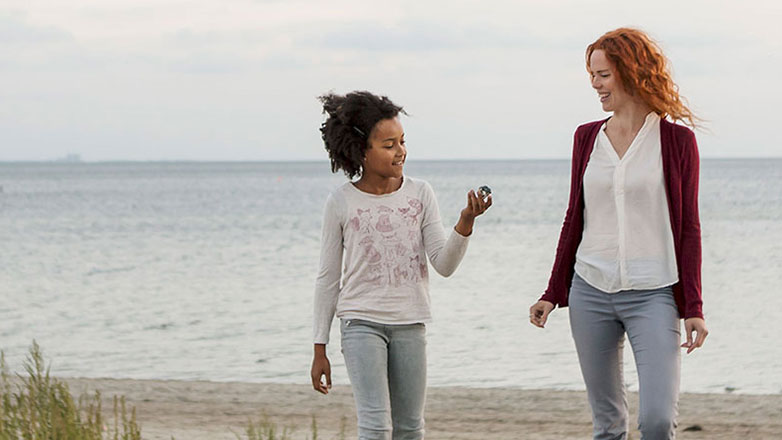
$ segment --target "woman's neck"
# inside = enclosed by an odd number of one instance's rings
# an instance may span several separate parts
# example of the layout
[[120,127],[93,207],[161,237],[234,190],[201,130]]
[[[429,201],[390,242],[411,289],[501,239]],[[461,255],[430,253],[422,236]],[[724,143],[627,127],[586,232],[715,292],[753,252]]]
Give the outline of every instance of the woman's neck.
[[357,181],[354,184],[357,188],[364,192],[377,195],[389,194],[399,189],[403,181],[403,178],[389,177],[385,177],[377,175],[369,175],[365,174]]
[[652,111],[645,103],[633,103],[615,111],[607,123],[608,128],[612,131],[622,133],[637,133],[645,122],[647,115]]

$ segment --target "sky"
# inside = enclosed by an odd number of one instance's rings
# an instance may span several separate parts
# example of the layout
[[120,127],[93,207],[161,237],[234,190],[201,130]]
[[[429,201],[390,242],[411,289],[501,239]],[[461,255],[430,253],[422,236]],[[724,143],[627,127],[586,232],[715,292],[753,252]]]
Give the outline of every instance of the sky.
[[585,47],[607,31],[627,25],[645,30],[663,47],[682,95],[706,125],[697,134],[702,158],[782,157],[782,144],[775,130],[782,93],[782,3],[777,0],[581,1],[497,1],[243,0],[3,0],[0,4],[0,161],[51,160],[78,153],[84,161],[210,160],[245,161],[327,160],[318,130],[323,118],[317,95],[365,90],[388,96],[410,114],[403,118],[409,159],[569,159],[574,129],[581,123],[605,117],[583,64]]

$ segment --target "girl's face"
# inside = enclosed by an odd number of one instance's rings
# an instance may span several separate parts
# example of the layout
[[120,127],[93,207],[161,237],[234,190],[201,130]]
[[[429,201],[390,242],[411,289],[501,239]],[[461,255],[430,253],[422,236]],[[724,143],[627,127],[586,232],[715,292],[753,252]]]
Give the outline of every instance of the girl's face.
[[597,49],[590,55],[589,66],[591,77],[591,85],[597,92],[604,111],[609,112],[614,112],[633,101],[632,96],[626,92],[622,83],[613,65],[607,57],[603,50]]
[[374,126],[369,137],[369,147],[365,153],[362,176],[375,176],[383,178],[401,178],[403,174],[403,167],[407,153],[405,144],[403,127],[398,117],[388,119],[383,119]]

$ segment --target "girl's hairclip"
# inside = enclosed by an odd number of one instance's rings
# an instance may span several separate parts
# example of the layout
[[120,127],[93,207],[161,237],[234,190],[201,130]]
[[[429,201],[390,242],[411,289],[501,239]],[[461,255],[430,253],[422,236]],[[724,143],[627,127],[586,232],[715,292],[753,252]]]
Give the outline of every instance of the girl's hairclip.
[[363,137],[367,138],[366,137],[366,135],[362,130],[355,126],[352,126],[353,130]]

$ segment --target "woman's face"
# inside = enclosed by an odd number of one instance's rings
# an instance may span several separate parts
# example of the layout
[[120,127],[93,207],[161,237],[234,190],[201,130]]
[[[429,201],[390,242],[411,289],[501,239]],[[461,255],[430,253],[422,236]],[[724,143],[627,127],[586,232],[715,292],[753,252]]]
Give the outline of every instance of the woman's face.
[[404,137],[404,131],[399,117],[388,119],[383,119],[374,126],[369,136],[369,147],[366,151],[363,166],[363,175],[376,175],[383,178],[401,178],[403,174],[403,167],[407,154]]
[[607,57],[603,50],[597,49],[591,54],[589,62],[589,68],[591,76],[591,85],[597,91],[603,110],[607,112],[613,112],[632,102],[632,96],[626,92],[616,71],[614,66]]

